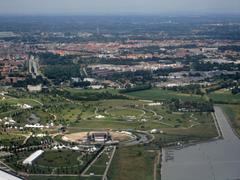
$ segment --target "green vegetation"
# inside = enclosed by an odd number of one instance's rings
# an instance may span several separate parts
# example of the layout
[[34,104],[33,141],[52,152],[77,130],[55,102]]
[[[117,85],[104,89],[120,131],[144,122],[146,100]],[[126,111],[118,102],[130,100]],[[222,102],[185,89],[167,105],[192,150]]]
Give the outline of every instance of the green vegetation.
[[127,97],[123,95],[115,93],[114,91],[103,91],[105,90],[96,91],[92,90],[88,91],[89,90],[81,91],[72,91],[60,89],[61,90],[56,90],[52,91],[53,96],[54,95],[57,94],[61,96],[71,100],[82,101],[93,101],[107,99],[127,99]]
[[23,165],[22,166],[22,161],[32,154],[34,152],[40,148],[37,147],[31,147],[33,148],[28,148],[21,151],[14,151],[14,154],[7,156],[3,161],[11,167],[19,171],[23,172],[27,172],[33,174],[80,174],[90,161],[94,158],[95,154],[94,153],[90,154],[84,153],[85,152],[66,150],[49,150],[45,151],[42,155],[35,160],[31,166]]
[[176,98],[185,101],[205,101],[205,98],[199,95],[192,95],[188,94],[180,93],[173,91],[169,90],[157,89],[149,89],[151,90],[146,90],[133,92],[127,93],[127,95],[142,99],[152,100],[159,101],[164,101],[169,100],[173,98]]
[[[160,129],[164,134],[155,134],[155,140],[147,146],[119,148],[116,153],[108,175],[110,179],[145,179],[143,180],[153,179],[153,165],[156,154],[156,150],[163,146],[173,144],[177,141],[186,142],[207,140],[218,135],[217,134],[211,113],[208,109],[212,107],[205,96],[194,95],[179,93],[175,91],[158,89],[151,89],[121,94],[116,90],[112,89],[103,89],[99,90],[63,88],[46,93],[30,93],[23,91],[10,90],[9,96],[5,99],[6,106],[1,109],[2,116],[9,115],[16,121],[16,126],[24,126],[25,123],[39,123],[45,125],[52,122],[56,125],[62,125],[66,127],[67,133],[78,132],[85,130],[103,130],[110,129],[119,130],[123,129],[142,130],[149,131],[153,129]],[[62,135],[57,135],[59,126],[54,126],[53,129],[25,129],[19,131],[12,129],[9,136],[5,132],[0,135],[0,141],[11,147],[16,144],[12,150],[14,155],[5,159],[5,162],[15,169],[23,172],[27,172],[33,174],[72,174],[77,175],[70,178],[75,179],[80,177],[77,177],[93,158],[96,154],[87,155],[86,153],[68,150],[59,150],[53,151],[46,148],[52,141],[51,135],[54,135],[54,139],[61,144],[67,144],[61,139]],[[97,175],[102,175],[106,168],[106,162],[108,162],[110,154],[104,153],[91,167],[86,174],[93,173]],[[38,149],[43,149],[44,147],[45,151],[39,158],[35,160],[32,166],[24,166],[20,163],[33,152]],[[30,148],[22,150],[25,152],[18,152],[16,147],[20,147],[30,130],[33,134],[42,133],[50,135],[43,138],[35,138],[31,137],[24,144]],[[31,104],[33,108],[24,110],[14,106],[19,103]],[[99,177],[90,176],[82,179],[99,179]],[[164,102],[159,104],[152,104],[150,100]],[[42,177],[31,176],[30,179],[37,180]],[[59,177],[43,177],[47,179],[53,180]],[[0,123],[4,131],[4,120]],[[138,99],[144,99],[149,101],[143,101]],[[11,142],[17,140],[20,142]]]
[[8,132],[4,132],[0,131],[0,144],[4,146],[17,146],[22,144],[24,140],[25,139],[24,134],[20,134],[19,132],[18,135],[15,131],[15,133]]
[[231,92],[231,91],[224,89],[220,90],[219,90],[209,94],[209,98],[211,98],[214,103],[225,104],[239,104],[240,102],[240,94],[233,95]]
[[197,84],[193,84],[184,86],[179,86],[169,87],[165,89],[170,90],[182,93],[190,94],[203,95],[203,93],[201,89],[201,86]]
[[110,156],[110,152],[108,152],[104,151],[96,161],[90,168],[86,173],[87,174],[94,173],[96,175],[103,175],[105,171],[107,166],[107,162],[109,162]]
[[135,147],[128,147],[120,148],[117,150],[112,162],[110,170],[108,174],[109,179],[126,180],[138,179],[139,180],[152,180],[153,178],[153,171],[154,161],[156,154],[154,151],[145,151],[143,147],[139,147],[133,146]]
[[81,75],[80,70],[80,66],[78,65],[49,65],[51,66],[46,66],[43,70],[45,77],[46,75],[49,79],[53,79],[56,84],[58,84],[66,80],[68,80],[72,77],[80,77]]
[[79,164],[78,157],[81,157],[82,154],[74,151],[68,151],[62,150],[64,151],[47,151],[42,154],[34,163],[43,166],[58,167],[62,166],[66,166],[66,165],[70,166],[74,165]]

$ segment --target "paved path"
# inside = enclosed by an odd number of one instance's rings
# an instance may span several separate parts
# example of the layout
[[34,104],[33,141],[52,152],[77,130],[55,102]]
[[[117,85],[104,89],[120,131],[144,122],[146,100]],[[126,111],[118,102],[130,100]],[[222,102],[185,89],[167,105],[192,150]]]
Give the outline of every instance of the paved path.
[[81,176],[88,175],[86,173],[90,168],[99,158],[106,149],[106,146],[95,158],[84,170],[81,174]]
[[102,179],[103,180],[107,180],[107,174],[109,169],[114,156],[116,151],[116,146],[114,146],[113,149],[110,159],[108,162],[108,163],[103,176]]
[[162,175],[162,180],[235,180],[240,179],[240,140],[236,136],[233,131],[227,120],[220,107],[214,106],[217,121],[219,125],[223,138],[215,141],[204,143],[199,144],[192,146],[187,147],[180,150],[172,149],[163,149]]

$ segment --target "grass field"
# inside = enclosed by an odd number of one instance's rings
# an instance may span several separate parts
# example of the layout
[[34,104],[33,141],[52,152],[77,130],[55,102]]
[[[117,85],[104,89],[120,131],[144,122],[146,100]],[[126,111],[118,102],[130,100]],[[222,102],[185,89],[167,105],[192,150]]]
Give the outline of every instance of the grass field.
[[72,93],[97,93],[108,92],[113,94],[117,94],[118,92],[118,90],[114,89],[109,89],[111,88],[105,89],[97,89],[99,90],[93,89],[84,89],[70,88],[64,88],[64,90],[65,90]]
[[112,162],[109,173],[108,174],[108,179],[117,180],[152,180],[153,178],[153,171],[154,159],[156,154],[153,150],[153,152],[146,151],[143,147],[127,147],[125,148],[120,148],[117,150]]
[[33,106],[41,105],[42,104],[37,101],[33,99],[21,98],[9,98],[7,97],[6,99],[2,100],[0,100],[0,102],[3,102],[8,103],[13,105],[22,104],[27,104]]
[[113,116],[136,116],[134,117],[139,116],[143,113],[145,112],[140,112],[142,111],[137,109],[131,108],[124,108],[126,109],[122,108],[117,108],[119,109],[113,109],[108,111],[109,114]]
[[[21,125],[25,124],[32,113],[40,118],[40,123],[45,124],[53,121],[55,125],[60,124],[66,125],[71,132],[72,128],[74,132],[76,129],[77,131],[93,129],[98,130],[114,129],[115,130],[123,129],[142,130],[161,129],[165,129],[168,131],[176,131],[189,133],[192,135],[191,127],[196,126],[193,130],[200,132],[203,127],[207,127],[211,122],[211,118],[206,116],[205,114],[191,113],[186,112],[178,113],[171,112],[168,106],[164,105],[156,106],[148,106],[149,102],[132,99],[116,99],[110,100],[88,101],[68,101],[64,100],[60,102],[61,97],[55,97],[51,96],[48,98],[53,99],[50,105],[48,100],[45,101],[41,94],[37,95],[32,94],[29,98],[35,99],[42,99],[41,101],[46,106],[33,109],[13,115],[13,119],[17,121]],[[181,98],[185,100],[205,100],[205,97],[194,95],[181,94],[171,91],[156,89],[148,90],[130,93],[143,99],[150,99],[157,100],[173,98]],[[87,90],[69,89],[69,91],[79,92],[80,91],[89,91]],[[14,99],[14,103],[18,103],[18,99]],[[96,118],[101,115],[102,118]],[[19,103],[23,100],[19,99]],[[212,125],[210,129],[213,131]],[[200,123],[204,126],[199,126]],[[88,90],[91,91],[97,91],[95,90]]]
[[[66,150],[63,150],[59,151],[47,151],[42,154],[34,163],[42,166],[49,167],[57,167],[66,166],[83,165],[84,161],[86,160],[83,157],[81,152]],[[82,160],[83,162],[81,162]]]
[[0,144],[3,145],[7,146],[12,145],[21,145],[26,137],[24,135],[11,133],[9,132],[10,133],[2,132],[0,130]]
[[174,91],[168,90],[159,89],[155,88],[155,89],[146,90],[138,91],[134,92],[126,93],[129,97],[130,96],[146,100],[150,100],[161,101],[170,99],[175,98],[180,99],[184,101],[189,101],[187,100],[196,101],[204,101],[205,99],[205,98],[198,95],[194,95],[179,93]]
[[219,90],[209,94],[208,96],[213,100],[213,102],[217,103],[236,104],[240,104],[240,94],[233,95],[230,91],[225,89],[220,89],[222,90]]
[[86,173],[87,174],[94,173],[96,175],[103,175],[107,166],[107,162],[109,162],[110,158],[111,152],[104,151],[101,155],[89,169]]

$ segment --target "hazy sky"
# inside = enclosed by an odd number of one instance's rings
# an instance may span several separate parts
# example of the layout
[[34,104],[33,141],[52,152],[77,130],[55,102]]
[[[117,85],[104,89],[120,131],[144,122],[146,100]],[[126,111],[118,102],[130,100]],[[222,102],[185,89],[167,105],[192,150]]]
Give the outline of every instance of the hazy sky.
[[240,0],[0,0],[0,14],[18,14],[22,15],[27,14],[39,14],[43,15],[54,14],[85,14],[89,15],[102,14],[106,15],[109,14],[170,14],[175,14],[182,13],[186,14],[197,13],[215,13],[219,14],[226,13],[240,13]]

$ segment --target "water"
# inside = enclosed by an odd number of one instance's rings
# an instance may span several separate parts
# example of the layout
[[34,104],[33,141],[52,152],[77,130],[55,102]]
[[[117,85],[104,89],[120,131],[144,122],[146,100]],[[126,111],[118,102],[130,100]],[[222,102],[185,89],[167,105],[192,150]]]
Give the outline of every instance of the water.
[[215,107],[215,113],[221,130],[223,135],[223,139],[206,143],[198,144],[194,146],[187,147],[179,150],[173,149],[164,149],[162,173],[162,179],[165,180],[236,180],[240,180],[240,141],[234,133],[222,111],[219,107]]

